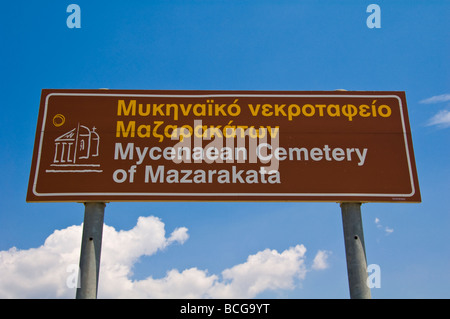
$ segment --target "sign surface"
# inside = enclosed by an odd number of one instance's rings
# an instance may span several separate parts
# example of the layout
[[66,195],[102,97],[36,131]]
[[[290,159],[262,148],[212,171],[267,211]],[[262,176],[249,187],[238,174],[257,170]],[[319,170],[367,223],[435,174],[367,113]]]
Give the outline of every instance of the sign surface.
[[405,92],[319,91],[150,91],[108,90],[46,90],[42,92],[27,198],[29,202],[69,201],[74,202],[99,201],[250,201],[421,202],[405,96]]

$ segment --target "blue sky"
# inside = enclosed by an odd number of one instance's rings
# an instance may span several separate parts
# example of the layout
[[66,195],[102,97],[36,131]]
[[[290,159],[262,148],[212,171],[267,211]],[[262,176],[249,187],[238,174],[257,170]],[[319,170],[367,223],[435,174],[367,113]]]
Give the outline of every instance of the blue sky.
[[[0,149],[2,176],[0,183],[0,297],[39,298],[73,298],[75,290],[67,287],[70,265],[78,262],[84,206],[76,203],[25,203],[41,88],[99,89],[276,90],[397,90],[406,92],[417,167],[423,202],[419,204],[363,204],[362,210],[368,263],[381,266],[381,287],[372,289],[373,298],[449,298],[450,273],[450,196],[450,58],[450,3],[446,1],[233,1],[47,1],[4,2],[0,22],[0,58],[1,86]],[[99,297],[214,297],[223,296],[257,298],[349,298],[340,207],[335,203],[108,203],[104,214],[109,246],[103,249]],[[81,29],[71,29],[66,26],[67,5],[77,3],[81,9]],[[381,29],[371,29],[366,26],[367,5],[377,3],[381,9]],[[122,245],[127,254],[118,256],[116,249]],[[123,240],[130,237],[137,241]]]

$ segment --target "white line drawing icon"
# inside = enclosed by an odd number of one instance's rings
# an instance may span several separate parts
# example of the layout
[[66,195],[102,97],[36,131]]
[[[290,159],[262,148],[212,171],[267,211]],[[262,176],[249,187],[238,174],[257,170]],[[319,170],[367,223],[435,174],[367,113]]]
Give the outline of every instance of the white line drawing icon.
[[98,169],[101,165],[94,162],[94,158],[99,156],[100,137],[96,130],[95,126],[91,129],[78,123],[77,127],[65,133],[54,140],[54,146],[55,144],[53,164],[49,165],[56,169],[47,169],[46,173],[99,173],[104,170]]

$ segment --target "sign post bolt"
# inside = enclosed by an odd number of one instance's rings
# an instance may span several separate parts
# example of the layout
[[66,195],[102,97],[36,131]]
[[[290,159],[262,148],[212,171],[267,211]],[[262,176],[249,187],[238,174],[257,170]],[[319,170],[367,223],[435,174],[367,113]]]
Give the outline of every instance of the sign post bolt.
[[361,203],[355,202],[345,202],[340,205],[341,207],[343,226],[345,246],[350,296],[351,299],[371,299],[371,294],[370,289],[367,283],[368,274],[367,271],[367,264],[362,223],[361,210]]
[[98,283],[101,251],[105,203],[101,202],[90,202],[85,204],[85,211],[81,246],[79,275],[80,277],[80,286],[77,290],[76,295],[76,299],[96,299],[97,297]]

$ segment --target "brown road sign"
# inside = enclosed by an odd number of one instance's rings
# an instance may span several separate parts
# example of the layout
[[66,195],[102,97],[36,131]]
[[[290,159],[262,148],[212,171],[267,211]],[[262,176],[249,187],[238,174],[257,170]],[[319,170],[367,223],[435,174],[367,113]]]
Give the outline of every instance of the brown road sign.
[[41,102],[27,197],[28,202],[74,201],[250,201],[421,202],[405,96],[405,92],[319,91],[194,91],[93,90],[42,90]]

